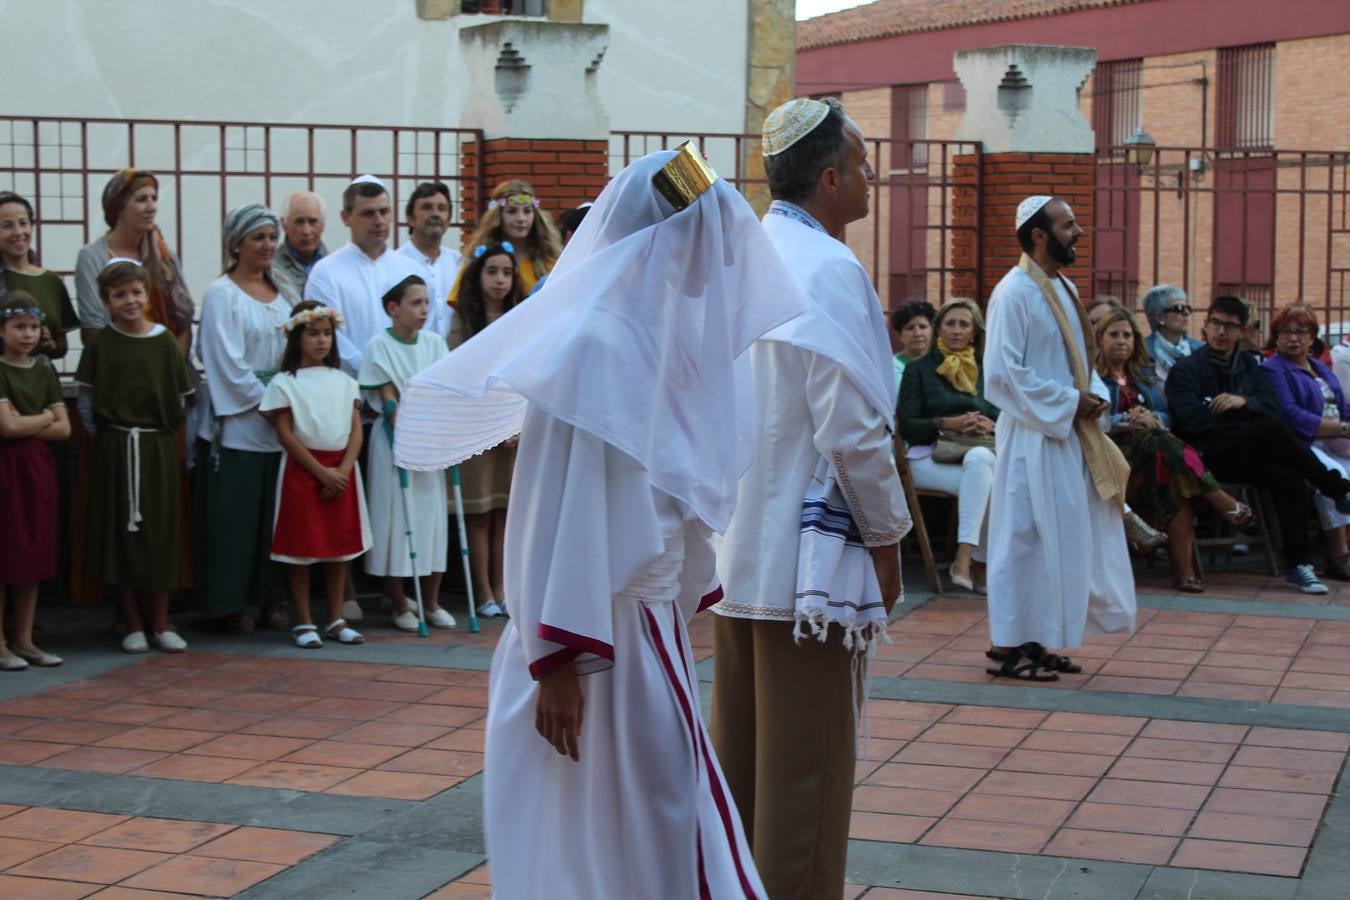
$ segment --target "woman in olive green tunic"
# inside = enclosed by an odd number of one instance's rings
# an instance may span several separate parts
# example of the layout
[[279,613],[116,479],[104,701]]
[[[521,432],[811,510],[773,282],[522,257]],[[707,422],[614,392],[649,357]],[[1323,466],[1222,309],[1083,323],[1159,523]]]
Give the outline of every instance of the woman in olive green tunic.
[[148,295],[148,276],[138,262],[113,260],[101,273],[97,282],[111,321],[83,352],[75,380],[82,386],[81,413],[95,433],[86,557],[87,573],[117,588],[130,631],[122,645],[128,653],[148,650],[137,594],[149,595],[155,644],[164,651],[179,652],[187,645],[169,626],[168,594],[181,582],[180,469],[176,433],[184,421],[184,399],[192,390],[185,361],[172,332],[143,318]]
[[10,291],[20,291],[32,297],[43,313],[43,334],[36,351],[52,360],[63,358],[67,352],[66,333],[79,327],[79,322],[65,284],[60,276],[39,266],[32,248],[32,239],[35,222],[32,207],[25,198],[12,192],[0,192],[0,267],[3,271],[3,278],[0,282],[0,299]]

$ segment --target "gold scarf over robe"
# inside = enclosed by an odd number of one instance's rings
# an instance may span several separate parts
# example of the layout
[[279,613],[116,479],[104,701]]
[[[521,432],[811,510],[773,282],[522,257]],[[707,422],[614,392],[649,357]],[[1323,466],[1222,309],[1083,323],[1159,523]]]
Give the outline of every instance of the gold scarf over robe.
[[[1114,499],[1123,508],[1130,468],[1121,451],[1098,426],[1094,419],[1075,419],[1075,425],[1094,486],[1100,498],[1107,501]],[[1041,290],[1048,303],[1064,342],[1072,369],[1075,388],[1083,392],[1090,391],[1090,378],[1086,362],[1079,352],[1057,291],[1044,270],[1024,253],[1017,266],[1028,274]],[[1094,356],[1094,338],[1087,315],[1072,284],[1064,280],[1077,315],[1088,359]]]

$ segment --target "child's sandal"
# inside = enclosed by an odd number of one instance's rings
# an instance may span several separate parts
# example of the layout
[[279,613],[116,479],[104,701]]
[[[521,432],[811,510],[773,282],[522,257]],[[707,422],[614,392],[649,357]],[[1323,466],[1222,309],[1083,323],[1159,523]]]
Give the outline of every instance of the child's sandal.
[[336,640],[343,644],[360,644],[365,642],[362,634],[351,628],[343,618],[339,618],[328,625],[325,631],[326,636]]
[[293,640],[296,646],[305,649],[315,649],[320,648],[324,645],[314,625],[298,625],[291,629]]

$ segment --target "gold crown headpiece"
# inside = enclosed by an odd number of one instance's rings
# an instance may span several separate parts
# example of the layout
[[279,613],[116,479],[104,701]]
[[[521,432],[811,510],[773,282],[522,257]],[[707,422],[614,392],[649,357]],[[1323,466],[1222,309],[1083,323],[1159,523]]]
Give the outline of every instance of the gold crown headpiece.
[[686,141],[675,148],[676,155],[652,178],[653,184],[678,212],[688,207],[716,182],[718,176],[691,141]]

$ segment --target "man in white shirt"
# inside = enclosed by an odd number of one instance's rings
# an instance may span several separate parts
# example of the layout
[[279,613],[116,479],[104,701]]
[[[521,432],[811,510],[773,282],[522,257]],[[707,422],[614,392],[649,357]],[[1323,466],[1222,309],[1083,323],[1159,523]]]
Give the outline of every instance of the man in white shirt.
[[[797,99],[772,112],[764,125],[765,167],[774,201],[763,221],[769,237],[812,309],[763,337],[749,349],[757,417],[751,466],[740,479],[737,504],[717,562],[726,597],[716,606],[712,736],[770,897],[824,900],[842,897],[855,761],[855,709],[863,654],[901,593],[898,544],[911,523],[892,453],[893,363],[879,300],[862,266],[841,239],[845,225],[867,215],[871,172],[861,134],[838,102]],[[836,540],[837,558],[853,561],[820,578],[819,558],[809,552],[817,535]],[[837,486],[810,506],[804,503],[816,481]],[[805,513],[824,504],[829,519],[810,526]]]
[[453,312],[448,303],[448,295],[461,266],[461,255],[457,250],[441,244],[451,221],[452,202],[448,186],[442,182],[423,182],[416,187],[406,205],[406,221],[409,231],[409,241],[401,245],[397,252],[410,260],[427,285],[430,307],[429,316],[424,329],[444,337],[448,334]]
[[347,324],[337,332],[341,368],[354,377],[359,372],[365,345],[376,334],[390,325],[380,298],[386,285],[396,283],[408,275],[419,274],[407,257],[389,249],[387,242],[392,223],[392,213],[388,191],[382,182],[373,175],[361,175],[344,190],[342,218],[350,233],[350,242],[320,260],[311,272],[305,288],[305,298],[319,301],[343,313]]

